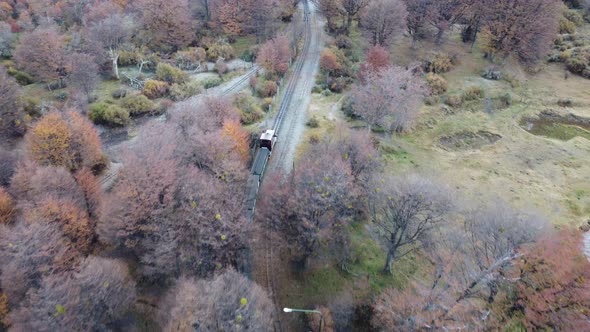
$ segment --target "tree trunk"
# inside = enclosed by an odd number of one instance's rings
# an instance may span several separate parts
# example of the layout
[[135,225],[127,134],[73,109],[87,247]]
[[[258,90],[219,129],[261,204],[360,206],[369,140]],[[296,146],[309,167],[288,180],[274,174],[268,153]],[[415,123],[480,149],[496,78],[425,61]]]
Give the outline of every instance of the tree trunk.
[[352,23],[352,17],[351,15],[347,15],[347,20],[346,35],[348,36],[350,35],[350,31]]
[[384,269],[384,273],[392,274],[390,273],[392,272],[391,267],[394,256],[395,251],[390,249],[389,248],[387,255],[386,261]]
[[438,28],[437,34],[436,37],[436,43],[437,45],[441,45],[445,30],[441,28]]
[[118,80],[120,79],[118,67],[118,55],[114,56],[112,56],[111,61],[112,59],[112,63],[113,75],[116,80]]

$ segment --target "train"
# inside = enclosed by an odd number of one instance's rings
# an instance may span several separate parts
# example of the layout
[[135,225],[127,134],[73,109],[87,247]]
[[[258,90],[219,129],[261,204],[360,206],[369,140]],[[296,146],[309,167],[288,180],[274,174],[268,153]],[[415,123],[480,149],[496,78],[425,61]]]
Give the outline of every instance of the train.
[[268,129],[263,132],[258,140],[257,151],[252,167],[250,176],[248,182],[248,189],[246,205],[248,217],[252,220],[256,203],[257,195],[270,157],[278,137],[275,130]]

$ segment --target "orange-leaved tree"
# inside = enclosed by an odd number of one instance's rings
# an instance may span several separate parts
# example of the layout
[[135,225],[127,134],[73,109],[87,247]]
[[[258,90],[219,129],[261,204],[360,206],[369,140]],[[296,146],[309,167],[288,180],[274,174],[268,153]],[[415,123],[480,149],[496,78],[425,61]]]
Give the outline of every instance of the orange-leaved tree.
[[224,121],[223,128],[223,135],[228,138],[229,138],[233,146],[232,150],[238,151],[241,161],[246,163],[249,157],[249,143],[248,145],[249,133],[240,125],[239,121],[233,120]]
[[90,122],[75,112],[69,112],[65,115],[58,112],[51,112],[38,121],[26,136],[26,145],[29,158],[44,166],[48,165],[65,167],[71,171],[75,171],[83,167],[87,167],[97,173],[105,167],[106,160],[102,152],[102,147],[99,136]]

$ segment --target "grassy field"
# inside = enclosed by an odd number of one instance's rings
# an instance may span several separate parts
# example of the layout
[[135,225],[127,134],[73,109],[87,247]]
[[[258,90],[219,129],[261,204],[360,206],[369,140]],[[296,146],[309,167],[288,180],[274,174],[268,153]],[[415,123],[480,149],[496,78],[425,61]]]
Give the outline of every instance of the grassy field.
[[[503,67],[504,79],[495,81],[485,79],[480,75],[491,63],[484,57],[476,43],[473,48],[462,43],[456,31],[442,48],[429,42],[422,42],[413,50],[407,38],[401,39],[391,47],[393,63],[404,67],[436,50],[456,56],[458,63],[449,73],[442,74],[450,86],[445,95],[461,95],[469,87],[480,87],[484,92],[484,98],[467,102],[457,107],[449,107],[441,102],[421,108],[419,118],[410,132],[395,136],[379,135],[379,148],[388,172],[397,175],[416,173],[431,177],[456,189],[458,199],[469,204],[483,204],[499,196],[519,208],[536,210],[546,215],[556,225],[580,225],[590,218],[590,132],[586,126],[577,126],[570,123],[538,122],[534,128],[527,128],[526,119],[534,119],[543,111],[550,110],[565,117],[570,113],[590,119],[590,80],[573,75],[566,78],[564,64],[546,64],[537,73],[529,73],[516,63],[507,62]],[[360,221],[350,228],[353,261],[345,271],[330,263],[314,268],[296,294],[297,302],[304,304],[328,302],[342,293],[352,293],[357,298],[366,298],[386,287],[404,287],[408,279],[428,273],[428,263],[419,256],[407,258],[396,263],[392,275],[382,274],[385,253],[371,231],[370,224]],[[312,144],[334,128],[339,121],[346,121],[350,127],[360,127],[362,123],[348,119],[340,110],[343,95],[314,93],[308,116],[317,119],[318,128],[307,128],[305,144]],[[498,101],[508,95],[512,98],[510,105],[498,106]],[[557,104],[569,99],[572,106],[562,107]]]

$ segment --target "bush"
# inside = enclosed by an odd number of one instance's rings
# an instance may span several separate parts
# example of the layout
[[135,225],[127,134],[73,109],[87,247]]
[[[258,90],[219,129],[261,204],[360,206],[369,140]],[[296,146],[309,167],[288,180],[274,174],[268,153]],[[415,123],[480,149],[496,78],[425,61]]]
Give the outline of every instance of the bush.
[[271,106],[273,102],[273,98],[269,97],[265,98],[263,98],[261,105],[262,110],[265,112],[267,112],[268,111],[270,106]]
[[167,82],[170,84],[176,83],[180,84],[185,82],[189,80],[189,76],[184,72],[178,68],[175,67],[169,64],[163,63],[159,63],[156,68],[156,77],[158,80]]
[[440,95],[446,92],[448,88],[448,84],[446,80],[441,76],[433,73],[432,72],[428,74],[427,73],[426,80],[427,84],[430,90],[433,95]]
[[569,10],[564,11],[563,16],[569,21],[573,23],[578,27],[583,25],[584,23],[584,19],[582,14],[575,10],[567,9]]
[[505,106],[509,106],[512,105],[513,101],[513,99],[512,94],[508,92],[508,93],[505,94],[500,96],[499,99],[501,103]]
[[205,89],[209,89],[220,85],[222,82],[222,80],[218,78],[212,78],[204,80],[203,85],[203,86]]
[[570,58],[566,61],[566,65],[567,69],[573,73],[581,74],[586,68],[588,64],[588,61],[582,56],[577,55],[575,56]]
[[115,99],[120,99],[126,97],[127,93],[127,90],[125,89],[118,89],[112,92],[112,97]]
[[198,82],[194,81],[190,81],[183,84],[173,84],[170,88],[170,98],[174,101],[181,101],[189,98],[198,94],[202,92],[202,86]]
[[558,106],[563,107],[572,107],[573,105],[573,100],[568,98],[569,99],[559,99],[557,102]]
[[435,105],[439,103],[439,98],[436,96],[428,96],[424,98],[424,103],[429,106],[431,106]]
[[311,128],[318,128],[320,124],[319,125],[319,120],[314,116],[313,116],[309,118],[309,119],[306,123],[307,126]]
[[159,103],[156,111],[158,114],[162,114],[164,113],[174,105],[173,101],[172,101],[169,99],[162,99]]
[[502,73],[499,69],[494,66],[489,66],[491,67],[487,67],[482,74],[482,78],[483,77],[489,80],[498,80],[502,79]]
[[234,99],[234,104],[240,111],[240,118],[242,123],[246,125],[251,124],[258,121],[264,117],[264,112],[262,111],[254,98],[246,94],[240,94]]
[[559,21],[559,33],[562,34],[572,34],[576,32],[576,26],[575,24],[564,17],[561,17]]
[[462,98],[460,96],[456,95],[449,95],[444,98],[444,103],[447,105],[455,108],[461,106],[462,102]]
[[453,61],[449,55],[445,53],[439,52],[434,52],[425,62],[425,69],[427,72],[438,73],[443,73],[447,72],[451,70],[453,66]]
[[67,100],[69,96],[69,93],[66,91],[60,91],[58,92],[57,92],[53,95],[56,100],[63,102]]
[[117,105],[101,102],[101,103],[92,104],[90,107],[89,118],[94,122],[98,124],[102,124],[110,126],[122,126],[128,123],[129,119],[129,113]]
[[193,70],[197,68],[202,62],[206,60],[206,50],[200,47],[196,48],[191,48],[185,51],[180,51],[175,54],[175,62],[178,67],[184,70]]
[[348,36],[341,34],[336,37],[335,45],[340,49],[349,49],[353,47],[353,43],[351,39]]
[[341,77],[334,79],[334,81],[330,85],[330,89],[331,91],[336,93],[340,93],[345,89],[348,84],[348,80],[347,79],[343,77]]
[[138,64],[141,57],[141,56],[138,52],[134,51],[121,51],[119,54],[118,62],[120,66],[129,66]]
[[273,81],[268,80],[262,81],[262,80],[258,82],[256,89],[257,94],[261,97],[264,98],[268,97],[272,97],[277,93],[278,89],[278,88],[277,84]]
[[312,89],[312,93],[321,93],[323,91],[322,87],[318,85],[314,85]]
[[147,96],[148,98],[153,99],[163,97],[167,95],[169,91],[169,86],[167,82],[160,81],[156,80],[147,80],[145,83],[143,90],[143,94]]
[[480,87],[472,86],[471,86],[464,91],[462,95],[462,100],[465,101],[470,101],[482,99],[484,96],[484,92]]
[[223,60],[219,59],[218,59],[215,64],[215,66],[214,70],[220,75],[222,75],[228,72],[228,67],[226,63]]
[[258,51],[254,48],[250,48],[246,50],[240,55],[240,59],[241,59],[248,62],[253,62],[256,60],[256,56]]
[[249,80],[249,84],[251,88],[255,91],[258,81],[258,77],[254,75],[255,76],[251,76]]
[[221,58],[227,60],[231,59],[235,56],[235,52],[233,47],[225,42],[221,41],[222,42],[217,42],[212,44],[207,51],[207,56],[210,61],[215,61]]
[[359,118],[358,114],[355,113],[353,105],[354,105],[354,101],[353,99],[349,97],[345,97],[343,101],[341,109],[344,114],[349,117],[353,119],[355,119]]
[[35,82],[34,78],[26,72],[20,71],[12,67],[9,67],[7,71],[8,74],[14,77],[17,82],[21,85],[27,85],[31,84]]
[[123,100],[122,104],[125,109],[127,109],[128,113],[132,116],[136,116],[144,114],[153,112],[156,108],[155,104],[144,95],[137,95],[131,96]]

